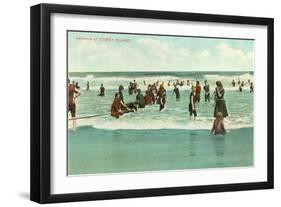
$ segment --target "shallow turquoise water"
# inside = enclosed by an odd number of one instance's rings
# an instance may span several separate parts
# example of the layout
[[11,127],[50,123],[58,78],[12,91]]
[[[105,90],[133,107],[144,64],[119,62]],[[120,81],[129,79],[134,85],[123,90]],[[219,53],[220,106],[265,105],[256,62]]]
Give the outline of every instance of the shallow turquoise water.
[[[249,91],[249,85],[245,86],[243,92],[238,92],[238,88],[233,88],[230,83],[233,79],[237,80],[238,77],[245,82],[249,79],[253,80],[253,74],[240,72],[222,73],[175,73],[150,74],[118,73],[110,74],[104,73],[86,77],[84,73],[75,73],[71,80],[80,81],[82,95],[77,100],[77,116],[82,116],[110,112],[110,108],[114,95],[119,85],[123,84],[125,88],[124,94],[125,102],[134,101],[135,95],[128,95],[127,88],[128,83],[135,79],[143,91],[146,86],[142,83],[145,79],[147,84],[158,79],[164,81],[167,92],[168,102],[164,111],[159,112],[159,106],[155,105],[141,109],[136,113],[127,114],[116,119],[108,115],[76,121],[78,127],[75,132],[71,130],[71,122],[69,122],[68,143],[68,175],[86,174],[168,170],[230,167],[253,166],[253,106],[254,96]],[[201,83],[207,78],[210,83],[210,90],[214,90],[216,80],[222,80],[225,90],[225,98],[228,111],[230,116],[224,120],[227,131],[226,136],[214,136],[209,133],[212,126],[214,106],[212,102],[204,104],[204,94],[201,95],[201,102],[197,106],[198,117],[196,121],[189,120],[188,109],[188,96],[191,87],[184,86],[179,88],[182,96],[178,102],[172,94],[173,86],[167,87],[168,80],[174,81],[178,79],[182,80],[194,80],[197,76]],[[97,97],[97,90],[102,82],[106,87],[105,97]],[[91,91],[84,91],[86,80],[90,80]]]
[[[145,130],[118,130],[110,131],[85,127],[79,129],[75,132],[70,132],[68,146],[69,146],[68,171],[70,175],[84,174],[103,173],[125,172],[163,170],[190,169],[224,167],[232,167],[249,166],[253,165],[253,128],[234,129],[224,136],[212,136],[208,130],[179,130],[175,129]],[[80,135],[78,139],[76,132]]]

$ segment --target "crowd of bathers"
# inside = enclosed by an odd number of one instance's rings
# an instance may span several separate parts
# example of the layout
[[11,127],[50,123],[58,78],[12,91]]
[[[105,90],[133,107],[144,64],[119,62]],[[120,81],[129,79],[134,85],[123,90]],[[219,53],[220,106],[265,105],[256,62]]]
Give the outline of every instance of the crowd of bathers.
[[[166,90],[164,87],[164,83],[160,84],[158,82],[151,84],[147,85],[147,89],[145,92],[145,96],[142,92],[135,80],[133,81],[135,82],[131,82],[128,87],[128,91],[129,95],[133,95],[134,92],[136,94],[136,98],[134,102],[125,103],[123,94],[124,92],[124,87],[125,86],[121,85],[118,87],[118,91],[115,95],[111,108],[111,115],[116,118],[118,118],[125,113],[133,112],[137,112],[138,108],[143,108],[147,106],[155,104],[159,104],[159,111],[162,111],[165,107],[165,105],[167,101],[167,97]],[[145,81],[144,84],[146,84]]]
[[[238,87],[238,91],[242,92],[244,87],[248,84],[250,88],[250,91],[251,93],[254,92],[254,86],[250,79],[248,79],[248,80],[245,84],[245,81],[240,81],[239,77],[237,83]],[[236,81],[234,80],[232,80],[232,87],[235,87],[236,85]]]
[[[118,90],[115,94],[113,100],[110,113],[112,117],[118,118],[126,113],[135,112],[139,109],[151,105],[158,104],[160,113],[164,109],[167,102],[167,95],[164,82],[157,81],[147,85],[143,80],[143,85],[146,89],[143,94],[136,80],[134,80],[128,84],[128,94],[131,95],[135,94],[136,96],[135,101],[131,102],[125,102],[124,97],[124,86],[119,84]],[[166,85],[169,87],[173,87],[172,97],[175,95],[176,101],[180,101],[182,95],[179,88],[185,85],[190,87],[188,110],[190,119],[196,119],[197,115],[197,111],[196,106],[200,103],[201,91],[202,88],[199,80],[195,80],[195,84],[190,80],[178,80],[174,81],[169,81]],[[212,130],[212,134],[221,134],[225,133],[225,128],[223,123],[223,119],[228,116],[228,113],[224,97],[225,92],[221,81],[216,81],[216,87],[212,95],[215,103],[213,116],[215,117]],[[81,94],[79,90],[80,88],[79,83],[73,81],[71,85],[69,80],[68,92],[69,90],[69,110],[75,119],[76,110],[75,99]],[[205,103],[210,102],[211,96],[209,83],[206,79],[203,86]],[[242,88],[246,86],[245,82],[238,79],[237,83],[238,85],[238,91],[242,92]],[[98,96],[105,96],[105,87],[101,84]],[[250,88],[251,94],[254,90],[253,83],[248,80],[248,84]],[[87,80],[86,87],[86,91],[90,91],[90,84]],[[231,83],[232,87],[236,86],[235,79]]]

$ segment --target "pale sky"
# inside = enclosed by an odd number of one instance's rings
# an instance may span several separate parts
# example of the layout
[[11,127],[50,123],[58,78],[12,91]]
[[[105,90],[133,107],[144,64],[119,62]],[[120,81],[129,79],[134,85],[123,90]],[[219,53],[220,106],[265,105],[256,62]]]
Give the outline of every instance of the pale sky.
[[68,31],[68,68],[69,72],[106,72],[129,71],[221,71],[253,71],[254,53],[254,40],[219,39],[215,38],[180,37],[170,36],[140,35],[104,33],[86,32],[72,32]]

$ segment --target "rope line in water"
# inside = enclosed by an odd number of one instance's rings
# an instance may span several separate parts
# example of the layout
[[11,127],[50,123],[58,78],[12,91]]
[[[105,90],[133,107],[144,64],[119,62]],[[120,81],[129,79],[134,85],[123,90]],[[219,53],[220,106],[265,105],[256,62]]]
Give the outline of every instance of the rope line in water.
[[108,115],[112,114],[110,113],[104,113],[100,114],[96,114],[87,116],[84,116],[73,118],[68,119],[69,121],[74,120],[84,119],[89,118],[101,116]]
[[[76,120],[84,119],[89,118],[97,117],[106,115],[110,115],[112,113],[109,112],[107,113],[96,114],[92,115],[84,116],[73,118],[68,119],[69,121]],[[186,97],[185,95],[184,97]]]

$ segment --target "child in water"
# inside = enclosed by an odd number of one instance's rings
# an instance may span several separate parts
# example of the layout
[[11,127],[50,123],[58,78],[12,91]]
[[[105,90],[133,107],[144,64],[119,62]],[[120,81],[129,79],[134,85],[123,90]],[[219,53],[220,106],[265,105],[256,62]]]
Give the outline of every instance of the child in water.
[[211,128],[211,133],[215,135],[223,134],[227,133],[226,132],[224,125],[223,118],[224,120],[223,115],[221,112],[218,112],[216,115],[216,119],[214,120],[212,130]]

